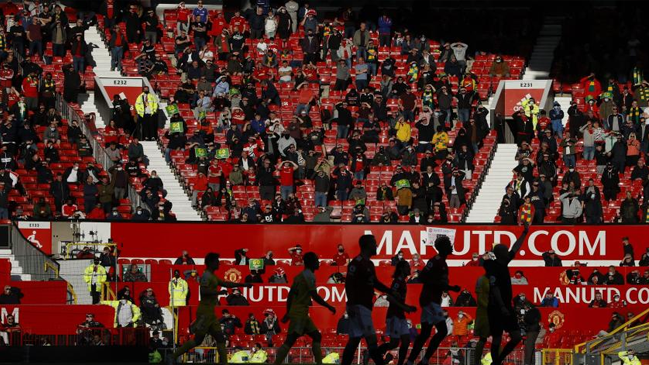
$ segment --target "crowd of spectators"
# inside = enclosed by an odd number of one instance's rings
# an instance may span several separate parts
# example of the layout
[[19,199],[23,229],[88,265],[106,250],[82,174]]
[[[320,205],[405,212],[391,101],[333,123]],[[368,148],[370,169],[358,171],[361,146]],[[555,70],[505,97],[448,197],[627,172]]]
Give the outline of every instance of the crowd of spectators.
[[550,222],[599,224],[606,222],[617,222],[629,224],[648,223],[649,168],[645,164],[646,155],[649,150],[649,130],[646,125],[649,85],[645,79],[643,67],[635,66],[632,71],[633,80],[621,82],[617,77],[610,76],[602,83],[594,73],[583,78],[572,90],[573,101],[566,112],[569,122],[565,131],[560,121],[565,117],[561,106],[556,101],[549,113],[538,108],[532,99],[524,98],[520,109],[514,113],[513,118],[519,149],[516,156],[519,165],[513,170],[514,177],[508,185],[500,207],[498,220],[504,224],[513,224],[524,221],[539,224]]
[[[325,22],[315,9],[292,1],[281,7],[256,6],[227,18],[221,11],[206,10],[201,3],[194,9],[181,3],[176,10],[165,12],[166,27],[175,32],[170,72],[180,74],[178,90],[165,91],[171,76],[149,74],[156,90],[176,108],[163,139],[167,161],[175,165],[193,193],[192,202],[209,216],[222,220],[257,223],[302,222],[306,220],[328,221],[342,213],[327,208],[334,202],[352,204],[342,215],[345,221],[364,223],[371,221],[394,222],[400,218],[413,223],[448,222],[447,209],[461,213],[467,199],[463,179],[473,179],[474,160],[489,133],[486,108],[480,104],[491,86],[475,73],[510,78],[509,58],[487,54],[462,42],[436,42],[393,22],[387,12],[373,20],[361,21],[356,18],[364,16],[352,9],[343,9]],[[152,60],[165,51],[151,43],[159,42],[167,49],[168,36],[158,39],[148,38],[140,52]],[[369,210],[374,201],[382,201],[381,212]],[[383,170],[381,190],[373,177]]]

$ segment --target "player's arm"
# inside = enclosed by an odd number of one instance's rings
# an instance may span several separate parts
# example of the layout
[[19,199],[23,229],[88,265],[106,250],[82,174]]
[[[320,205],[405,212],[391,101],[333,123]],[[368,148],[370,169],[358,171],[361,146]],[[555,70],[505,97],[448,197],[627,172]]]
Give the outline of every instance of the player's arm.
[[218,284],[221,286],[227,288],[231,288],[244,287],[248,288],[252,287],[252,284],[250,283],[237,283],[229,281],[222,281]]
[[415,312],[416,311],[416,307],[408,305],[406,303],[395,296],[389,293],[386,293],[388,302],[392,305],[395,305],[402,310],[409,313],[411,312]]
[[324,300],[317,292],[317,290],[311,290],[310,293],[311,298],[317,303],[326,308],[334,314],[336,313],[336,309],[331,305]]
[[516,254],[522,246],[529,231],[529,224],[525,223],[524,225],[524,229],[521,235],[520,235],[515,243],[509,252],[509,255],[510,261],[513,260]]

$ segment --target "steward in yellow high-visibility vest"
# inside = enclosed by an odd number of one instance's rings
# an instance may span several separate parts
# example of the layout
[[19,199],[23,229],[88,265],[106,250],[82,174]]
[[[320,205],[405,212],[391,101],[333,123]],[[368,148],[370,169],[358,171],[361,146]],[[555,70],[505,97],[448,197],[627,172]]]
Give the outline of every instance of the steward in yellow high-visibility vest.
[[169,285],[170,302],[170,306],[176,307],[187,306],[186,299],[188,295],[188,283],[184,279],[180,277],[180,273],[177,269],[174,272],[174,277],[170,280]]

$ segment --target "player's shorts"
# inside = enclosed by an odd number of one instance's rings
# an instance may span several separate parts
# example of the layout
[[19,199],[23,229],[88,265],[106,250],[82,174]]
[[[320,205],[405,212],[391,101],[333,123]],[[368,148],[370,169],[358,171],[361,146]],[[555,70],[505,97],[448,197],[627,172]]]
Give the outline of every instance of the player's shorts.
[[438,304],[434,302],[422,307],[421,319],[421,323],[427,323],[425,324],[435,325],[440,322],[445,321],[446,319],[443,314],[443,308]]
[[199,313],[197,313],[197,318],[190,326],[190,332],[197,336],[203,336],[207,334],[214,334],[222,332],[221,325],[216,315],[202,315]]
[[307,315],[300,315],[298,316],[289,316],[290,322],[288,330],[288,334],[296,334],[300,336],[318,331],[318,330],[311,318]]
[[[488,321],[491,334],[496,335],[502,334],[504,332],[510,333],[513,331],[520,330],[520,327],[518,323],[515,315],[503,316],[498,310],[489,308],[491,309],[488,312]],[[513,309],[510,308],[510,313],[513,313]]]
[[392,317],[386,318],[386,334],[391,338],[398,338],[411,333],[408,327],[407,320],[404,318]]
[[347,312],[349,316],[349,336],[352,338],[367,337],[377,335],[372,320],[372,310],[362,305],[347,305]]

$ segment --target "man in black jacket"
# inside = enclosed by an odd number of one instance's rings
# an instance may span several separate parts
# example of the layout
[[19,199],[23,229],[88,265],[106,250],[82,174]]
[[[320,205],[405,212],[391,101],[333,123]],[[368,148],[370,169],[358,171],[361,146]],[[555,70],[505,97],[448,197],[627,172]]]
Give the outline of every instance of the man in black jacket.
[[261,167],[259,168],[257,176],[259,184],[259,189],[260,195],[262,200],[271,200],[275,197],[276,184],[276,180],[273,175],[274,169],[269,159],[264,159]]
[[55,179],[50,186],[50,193],[54,198],[56,209],[59,213],[60,212],[63,204],[68,198],[70,194],[70,190],[67,182],[63,181],[62,175],[58,172]]

